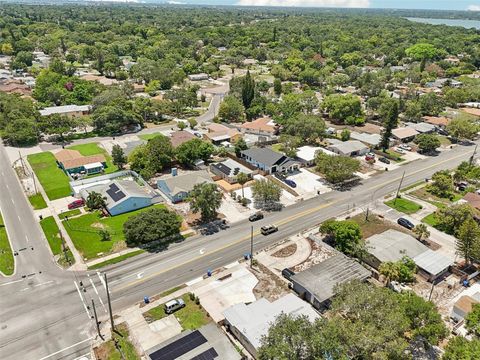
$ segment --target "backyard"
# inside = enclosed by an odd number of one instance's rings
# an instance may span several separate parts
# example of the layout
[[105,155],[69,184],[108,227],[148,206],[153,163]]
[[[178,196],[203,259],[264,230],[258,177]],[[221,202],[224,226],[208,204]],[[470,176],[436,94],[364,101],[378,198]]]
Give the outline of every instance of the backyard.
[[[121,250],[126,248],[125,239],[123,231],[123,225],[129,217],[148,210],[153,207],[148,207],[131,212],[109,217],[102,217],[99,211],[72,218],[63,221],[65,227],[76,248],[87,260]],[[111,238],[107,241],[102,241],[99,230],[106,229],[110,234]],[[156,205],[156,207],[162,207],[165,205]]]
[[2,216],[0,214],[0,272],[7,276],[13,274],[14,270],[14,259],[12,251],[3,220]]
[[71,195],[71,190],[69,184],[69,179],[65,173],[58,167],[54,155],[50,152],[44,152],[30,155],[27,158],[49,199],[53,200],[65,197]]
[[422,206],[414,202],[407,199],[401,198],[397,198],[385,202],[386,205],[400,212],[402,212],[406,214],[412,214],[416,212],[421,209],[422,209]]
[[79,152],[84,156],[96,155],[101,154],[105,156],[107,166],[104,171],[104,174],[112,173],[118,170],[118,167],[113,164],[111,157],[106,150],[102,148],[96,143],[89,143],[87,144],[77,145],[68,147],[68,149],[80,151]]
[[[193,330],[197,329],[210,322],[211,320],[206,312],[200,304],[196,304],[195,301],[190,298],[189,293],[181,296],[185,303],[185,307],[174,312],[174,315],[178,320],[184,331],[186,329]],[[163,304],[151,309],[143,314],[146,320],[150,323],[154,321],[159,320],[167,316],[164,310],[164,304]]]

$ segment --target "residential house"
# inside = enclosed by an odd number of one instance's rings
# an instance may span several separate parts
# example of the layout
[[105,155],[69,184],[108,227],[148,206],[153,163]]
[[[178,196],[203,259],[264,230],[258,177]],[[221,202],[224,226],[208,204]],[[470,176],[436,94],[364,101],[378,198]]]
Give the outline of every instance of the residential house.
[[237,175],[240,173],[245,173],[250,179],[254,175],[255,171],[232,159],[229,158],[221,162],[210,165],[210,171],[214,174],[227,181],[228,183],[233,184],[237,182]]
[[210,142],[215,145],[218,145],[224,142],[234,143],[238,141],[243,136],[237,129],[228,127],[224,125],[220,124],[212,123],[207,126],[208,133],[204,134],[204,139]]
[[418,268],[419,273],[430,282],[442,276],[448,272],[450,267],[454,262],[439,253],[431,250],[416,239],[410,235],[393,229],[390,229],[378,234],[373,235],[366,239],[367,248],[370,255],[366,257],[365,261],[377,270],[381,264],[389,261],[394,262],[402,259],[403,256],[408,256],[414,261]]
[[81,191],[81,195],[84,199],[88,198],[89,193],[94,192],[100,193],[106,200],[106,210],[113,216],[129,212],[150,206],[153,202],[153,198],[159,197],[148,184],[144,183],[141,185],[134,180],[122,180],[116,179],[107,184],[89,187]]
[[80,152],[76,150],[67,149],[63,149],[54,154],[54,155],[60,168],[70,175],[79,174],[87,174],[85,175],[97,174],[103,171],[107,166],[105,156],[101,154],[87,156],[83,156]]
[[62,106],[47,107],[39,111],[41,116],[47,116],[57,114],[66,116],[70,118],[76,118],[84,116],[89,113],[91,109],[91,105],[66,105]]
[[251,355],[257,359],[257,352],[261,345],[261,340],[263,336],[267,335],[271,325],[281,313],[294,316],[305,316],[312,322],[321,317],[311,306],[294,295],[290,293],[282,297],[275,301],[271,302],[264,298],[262,298],[249,304],[240,303],[227,308],[223,313],[225,318],[224,323],[228,331],[232,333]]
[[205,73],[201,73],[197,74],[194,74],[188,75],[188,79],[191,81],[198,81],[207,80],[209,79],[209,75]]
[[240,131],[247,133],[258,135],[262,135],[271,136],[278,135],[279,127],[272,118],[264,117],[252,121],[243,123],[239,127]]
[[170,138],[172,146],[176,148],[182,144],[196,138],[196,136],[192,134],[192,133],[188,131],[183,130],[181,131],[176,131],[170,134]]
[[462,84],[463,83],[454,79],[446,78],[442,78],[440,79],[436,79],[435,81],[431,82],[427,82],[425,86],[428,88],[443,88],[444,86],[448,86],[456,88],[459,88]]
[[327,149],[337,154],[347,156],[360,156],[365,154],[369,152],[369,147],[357,140],[348,140],[350,141],[340,142],[342,141],[335,142],[327,147]]
[[470,108],[466,107],[468,108],[461,108],[460,110],[471,115],[473,115],[479,117],[480,117],[480,109],[478,108]]
[[463,321],[468,314],[473,310],[473,306],[480,303],[480,293],[477,293],[477,298],[466,295],[461,296],[455,303],[452,310],[451,316],[454,320],[458,322]]
[[96,81],[105,86],[110,86],[119,83],[119,81],[115,79],[111,79],[104,76],[96,75],[91,73],[87,73],[80,76],[81,79],[88,81]]
[[205,183],[214,183],[209,173],[204,170],[187,173],[181,175],[177,175],[176,169],[172,169],[172,174],[167,177],[161,178],[157,180],[157,188],[173,203],[177,203],[185,200],[193,189],[195,185]]
[[424,122],[414,123],[407,122],[405,125],[410,128],[412,128],[418,132],[418,133],[423,134],[428,133],[432,133],[436,131],[436,126],[432,124]]
[[377,147],[380,143],[383,137],[379,134],[361,133],[354,131],[353,130],[350,134],[351,139],[360,141],[365,144],[371,148],[373,148]]
[[25,84],[22,83],[17,81],[10,80],[0,84],[0,92],[3,92],[11,94],[18,94],[22,96],[26,96],[30,97],[32,95],[32,91],[30,87]]
[[446,117],[427,116],[423,116],[422,118],[426,124],[427,123],[433,125],[438,128],[442,128],[443,129],[447,127],[450,122],[450,119]]
[[241,152],[241,158],[251,164],[255,167],[269,174],[272,174],[278,172],[290,172],[299,169],[300,163],[289,157],[283,154],[274,151],[269,148],[251,148]]
[[392,137],[397,140],[404,143],[410,142],[414,140],[415,138],[419,133],[418,131],[411,127],[401,127],[392,130]]
[[366,281],[371,276],[371,272],[365,268],[358,262],[340,253],[337,254],[306,270],[297,273],[290,278],[293,286],[293,290],[302,298],[313,305],[316,309],[324,309],[328,307],[331,299],[335,294],[335,286],[354,280]]
[[476,193],[468,192],[470,193],[465,194],[461,201],[463,201],[469,204],[474,208],[480,211],[480,195]]

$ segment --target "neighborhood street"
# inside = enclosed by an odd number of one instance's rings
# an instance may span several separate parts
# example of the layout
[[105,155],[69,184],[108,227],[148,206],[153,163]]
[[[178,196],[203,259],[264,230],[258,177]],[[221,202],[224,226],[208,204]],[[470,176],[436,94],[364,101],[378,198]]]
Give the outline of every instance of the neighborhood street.
[[[95,335],[90,304],[94,299],[100,319],[107,320],[105,287],[99,273],[95,271],[81,272],[63,271],[55,265],[40,228],[29,206],[14,172],[9,163],[3,145],[0,145],[0,188],[4,189],[0,194],[0,206],[14,251],[22,249],[16,257],[16,272],[12,277],[0,279],[0,315],[0,359],[76,359],[89,352],[89,339]],[[232,224],[230,228],[209,236],[197,236],[189,238],[182,243],[171,245],[169,250],[156,254],[144,254],[105,269],[108,274],[114,312],[125,308],[143,299],[206,274],[207,270],[224,266],[243,257],[250,250],[250,228],[254,226],[254,246],[257,250],[315,225],[326,219],[334,217],[354,208],[367,209],[368,205],[396,190],[405,171],[402,188],[429,177],[436,171],[455,167],[461,162],[469,159],[473,152],[473,147],[458,146],[437,156],[411,162],[393,171],[383,173],[364,181],[359,186],[344,192],[334,191],[299,203],[267,216],[261,221],[254,223],[243,221]],[[272,222],[280,228],[278,232],[268,236],[258,235],[259,227]]]

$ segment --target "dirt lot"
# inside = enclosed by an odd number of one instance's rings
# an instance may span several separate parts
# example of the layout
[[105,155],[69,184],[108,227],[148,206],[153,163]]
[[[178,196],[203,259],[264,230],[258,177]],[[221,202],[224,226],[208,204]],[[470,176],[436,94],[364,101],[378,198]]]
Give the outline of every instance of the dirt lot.
[[352,220],[358,223],[361,229],[362,235],[364,239],[376,234],[379,234],[387,230],[392,229],[411,235],[411,232],[404,228],[396,224],[384,219],[373,213],[369,213],[368,222],[364,213],[362,213],[357,215],[350,218]]
[[257,299],[264,298],[271,302],[276,300],[289,292],[287,284],[262,264],[258,263],[254,268],[252,272],[257,278],[259,281],[253,290],[254,294]]
[[292,268],[293,272],[299,272],[307,269],[326,260],[336,254],[335,252],[328,247],[317,244],[315,241],[308,239],[312,250],[308,259]]
[[292,255],[296,252],[297,248],[297,244],[293,243],[277,251],[270,256],[281,258],[285,258],[288,257]]

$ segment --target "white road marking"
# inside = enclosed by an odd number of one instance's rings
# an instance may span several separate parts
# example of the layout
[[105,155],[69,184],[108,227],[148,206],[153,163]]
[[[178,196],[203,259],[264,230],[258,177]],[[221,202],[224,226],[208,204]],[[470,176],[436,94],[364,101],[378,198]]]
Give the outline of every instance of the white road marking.
[[30,289],[28,288],[30,287],[27,287],[21,290],[20,291],[22,292]]
[[52,280],[42,283],[34,285],[34,287],[36,287],[49,284],[54,282],[55,281]]
[[222,257],[219,257],[210,261],[208,262],[211,263],[212,263],[222,259]]
[[205,252],[205,248],[201,248],[199,251],[199,252],[202,256]]
[[74,283],[77,290],[83,305],[89,319],[90,321],[91,317],[91,316],[88,310],[82,295],[80,290],[75,280]]
[[72,360],[78,360],[87,358],[88,359],[90,355],[90,353],[86,353],[86,354],[80,356]]
[[[6,188],[9,189],[9,187],[7,183],[5,183]],[[3,176],[3,171],[2,174]]]
[[10,198],[13,204],[15,204],[14,200],[12,199],[14,198]]
[[19,282],[24,281],[24,279],[20,279],[18,280],[12,281],[2,284],[0,284],[0,287],[15,283]]
[[27,241],[28,244],[29,241],[28,236],[26,234],[25,237]]
[[107,310],[103,302],[103,301],[100,296],[94,283],[88,274],[87,275],[88,277],[96,294],[98,297],[100,302],[103,307],[105,312],[107,313]]
[[17,217],[20,222],[21,222],[20,216],[18,214]]
[[136,277],[138,278],[136,279],[141,279],[143,277],[144,273],[145,272],[141,272],[139,273],[138,273]]
[[103,276],[101,276],[99,271],[96,272],[101,282],[105,289],[106,291],[106,286]]
[[62,349],[56,352],[50,354],[38,360],[43,360],[47,359],[64,351],[72,348],[76,346],[91,340],[94,338],[92,337],[86,339],[76,343],[72,345]]

